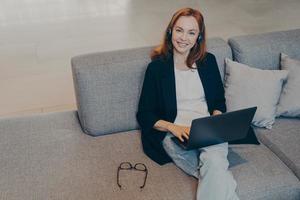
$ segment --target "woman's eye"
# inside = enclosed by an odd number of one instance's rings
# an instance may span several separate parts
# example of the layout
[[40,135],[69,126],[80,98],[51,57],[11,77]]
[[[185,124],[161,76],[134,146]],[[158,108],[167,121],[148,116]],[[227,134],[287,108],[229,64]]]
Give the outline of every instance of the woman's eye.
[[190,32],[191,35],[195,35],[195,33],[194,32]]
[[180,29],[176,29],[176,32],[181,32],[181,30]]

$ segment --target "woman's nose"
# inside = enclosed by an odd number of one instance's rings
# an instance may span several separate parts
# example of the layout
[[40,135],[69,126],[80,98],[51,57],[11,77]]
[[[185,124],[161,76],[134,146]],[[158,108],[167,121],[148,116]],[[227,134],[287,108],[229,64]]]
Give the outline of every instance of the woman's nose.
[[181,39],[184,40],[188,39],[187,38],[187,34],[186,33],[182,33],[181,35]]

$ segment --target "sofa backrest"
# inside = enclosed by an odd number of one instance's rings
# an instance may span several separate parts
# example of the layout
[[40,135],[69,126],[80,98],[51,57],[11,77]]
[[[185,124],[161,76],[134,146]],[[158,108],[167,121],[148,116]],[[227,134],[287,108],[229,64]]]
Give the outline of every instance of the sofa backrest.
[[[136,114],[140,92],[142,85],[145,71],[147,66],[150,61],[149,55],[152,47],[146,47],[142,48],[96,53],[77,56],[71,59],[72,70],[77,104],[79,121],[84,132],[90,135],[96,136],[137,129],[138,125],[136,119]],[[222,78],[224,77],[224,57],[232,58],[232,54],[230,48],[226,42],[219,38],[213,38],[208,40],[208,51],[212,53],[216,56]]]
[[254,67],[265,69],[279,69],[280,65],[280,52],[284,53],[290,56],[291,58],[300,59],[300,29],[294,29],[296,30],[282,31],[251,35],[231,37],[228,41],[233,53],[233,57],[235,61]]

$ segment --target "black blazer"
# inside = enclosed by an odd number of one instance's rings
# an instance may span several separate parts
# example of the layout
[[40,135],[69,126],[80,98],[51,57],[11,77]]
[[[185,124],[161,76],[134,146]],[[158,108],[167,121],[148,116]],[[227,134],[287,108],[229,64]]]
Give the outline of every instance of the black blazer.
[[[166,163],[171,162],[171,158],[166,153],[162,145],[162,141],[167,133],[165,132],[159,131],[153,128],[154,124],[160,119],[165,120],[173,123],[177,114],[177,109],[176,94],[174,68],[173,56],[169,56],[166,60],[161,58],[154,60],[148,65],[145,75],[139,102],[137,116],[136,114],[137,120],[141,128],[141,136],[144,152],[153,160],[159,164],[162,165]],[[202,82],[208,108],[211,115],[214,110],[219,110],[222,112],[226,112],[226,107],[225,103],[224,90],[218,66],[214,55],[208,52],[202,62],[196,62],[198,73]]]

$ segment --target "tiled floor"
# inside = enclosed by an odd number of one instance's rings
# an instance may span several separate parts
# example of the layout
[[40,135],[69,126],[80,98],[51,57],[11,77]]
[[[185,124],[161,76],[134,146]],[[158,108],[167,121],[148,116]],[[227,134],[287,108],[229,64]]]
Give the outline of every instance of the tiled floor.
[[229,36],[300,28],[300,0],[294,0],[226,0],[132,0],[86,0],[82,1],[68,0],[0,0],[0,89],[1,93],[0,108],[0,117],[24,115],[35,113],[76,109],[70,62],[72,56],[84,53],[153,45],[159,42],[166,25],[175,10],[182,7],[193,7],[201,10],[204,14],[209,38],[217,36],[227,39]]

